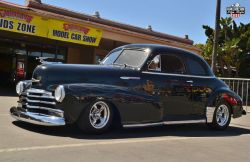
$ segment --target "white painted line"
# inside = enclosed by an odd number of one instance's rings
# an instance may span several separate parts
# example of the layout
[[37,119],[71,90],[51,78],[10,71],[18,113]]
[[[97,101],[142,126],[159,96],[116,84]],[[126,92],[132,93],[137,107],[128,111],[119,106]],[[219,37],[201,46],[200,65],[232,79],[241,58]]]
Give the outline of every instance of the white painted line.
[[[54,145],[42,146],[23,147],[17,148],[12,148],[0,149],[0,153],[8,153],[26,151],[47,150],[48,149],[59,149],[74,148],[87,146],[108,145],[124,144],[141,143],[148,143],[169,141],[184,140],[204,139],[210,139],[214,137],[150,137],[152,138],[142,139],[136,139],[118,140],[103,141],[97,142],[92,142],[73,144]],[[250,134],[245,134],[243,135],[239,135],[242,136],[250,136]],[[237,137],[239,137],[238,135]],[[225,138],[224,136],[223,138]]]
[[106,145],[124,144],[139,143],[143,143],[148,142],[146,143],[157,142],[169,141],[178,140],[197,139],[197,137],[174,137],[172,138],[156,138],[138,139],[119,140],[103,141],[97,142],[93,142],[74,144],[55,145],[41,146],[23,147],[18,148],[14,148],[0,149],[0,153],[21,152],[19,151],[28,151],[43,150],[52,149],[71,148],[82,147],[87,146]]
[[[55,149],[74,148],[87,146],[108,145],[124,144],[141,143],[148,143],[170,141],[186,140],[203,139],[209,139],[213,138],[213,136],[211,137],[152,137],[144,139],[133,139],[119,140],[115,140],[117,139],[106,141],[92,142],[73,144],[68,144],[56,145],[38,146],[26,147],[12,148],[0,149],[0,153],[7,153],[25,151],[33,151],[40,150]],[[236,137],[243,136],[250,136],[250,134],[243,134]],[[233,124],[232,125],[238,126],[239,128],[239,125]]]

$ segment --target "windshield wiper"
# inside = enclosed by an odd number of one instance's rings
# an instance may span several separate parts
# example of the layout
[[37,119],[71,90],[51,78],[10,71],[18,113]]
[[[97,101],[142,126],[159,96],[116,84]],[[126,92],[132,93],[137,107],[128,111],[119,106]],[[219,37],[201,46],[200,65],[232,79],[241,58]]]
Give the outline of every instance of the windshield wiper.
[[112,65],[122,66],[126,68],[126,67],[135,69],[136,67],[126,64],[121,64],[113,63]]
[[136,68],[136,67],[126,64],[124,64],[125,67]]
[[111,65],[121,66],[125,66],[122,64],[112,63]]

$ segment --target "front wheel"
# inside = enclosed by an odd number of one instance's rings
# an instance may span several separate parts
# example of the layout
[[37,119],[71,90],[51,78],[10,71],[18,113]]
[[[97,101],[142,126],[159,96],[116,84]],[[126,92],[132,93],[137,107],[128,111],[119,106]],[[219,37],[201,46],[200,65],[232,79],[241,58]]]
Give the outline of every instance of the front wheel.
[[220,102],[217,106],[215,110],[213,118],[213,122],[210,124],[214,129],[221,130],[225,129],[229,126],[231,119],[231,113],[230,106],[225,102]]
[[108,103],[104,101],[98,100],[99,101],[95,101],[86,108],[83,113],[80,117],[77,124],[80,129],[86,133],[97,134],[103,133],[109,129],[111,125],[113,117],[113,112],[111,107]]

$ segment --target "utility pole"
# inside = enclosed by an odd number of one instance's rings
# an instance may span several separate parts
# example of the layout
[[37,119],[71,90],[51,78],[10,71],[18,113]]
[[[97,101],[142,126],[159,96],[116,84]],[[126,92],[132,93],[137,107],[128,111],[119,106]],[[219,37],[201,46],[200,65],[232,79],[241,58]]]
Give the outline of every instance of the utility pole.
[[218,48],[218,40],[219,28],[220,14],[221,4],[221,0],[217,0],[216,11],[215,26],[214,38],[213,47],[212,59],[212,63],[211,67],[214,73],[216,73],[216,68],[217,70],[216,65],[217,56]]

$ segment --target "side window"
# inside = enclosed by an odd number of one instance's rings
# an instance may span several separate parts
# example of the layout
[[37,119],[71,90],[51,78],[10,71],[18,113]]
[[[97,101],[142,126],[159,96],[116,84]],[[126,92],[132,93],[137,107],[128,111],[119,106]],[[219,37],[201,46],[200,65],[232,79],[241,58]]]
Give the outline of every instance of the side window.
[[161,67],[160,62],[161,64],[160,59],[160,55],[155,56],[154,58],[150,63],[148,67],[149,70],[156,71],[161,71]]
[[187,63],[189,70],[190,75],[206,76],[207,74],[206,70],[199,61],[195,60],[191,58],[187,58]]
[[186,74],[186,70],[185,66],[183,62],[179,57],[172,55],[161,55],[161,71],[165,73],[182,74]]

